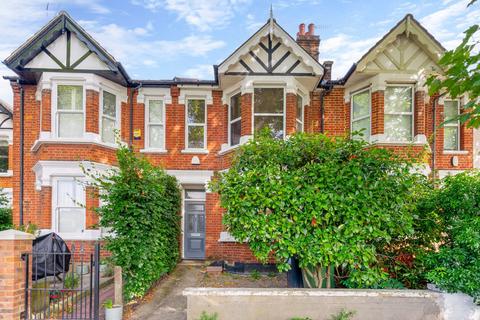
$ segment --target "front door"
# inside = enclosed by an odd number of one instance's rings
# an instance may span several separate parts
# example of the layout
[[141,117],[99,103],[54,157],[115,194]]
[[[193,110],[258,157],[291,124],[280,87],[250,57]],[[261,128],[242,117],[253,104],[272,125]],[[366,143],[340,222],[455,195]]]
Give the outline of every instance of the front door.
[[196,201],[186,197],[185,201],[184,232],[185,236],[184,243],[184,255],[185,259],[205,259],[205,201]]

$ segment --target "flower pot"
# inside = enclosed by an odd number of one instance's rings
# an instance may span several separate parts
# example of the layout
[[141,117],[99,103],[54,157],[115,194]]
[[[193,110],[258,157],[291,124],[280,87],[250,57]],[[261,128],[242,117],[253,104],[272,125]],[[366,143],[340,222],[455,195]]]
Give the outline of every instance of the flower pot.
[[123,314],[123,306],[115,305],[111,308],[105,308],[105,320],[122,320]]
[[76,268],[76,273],[79,275],[84,275],[89,273],[89,266],[85,264],[85,265],[81,266],[83,265],[77,265]]
[[103,273],[107,270],[108,266],[107,264],[100,264],[99,268],[101,273]]

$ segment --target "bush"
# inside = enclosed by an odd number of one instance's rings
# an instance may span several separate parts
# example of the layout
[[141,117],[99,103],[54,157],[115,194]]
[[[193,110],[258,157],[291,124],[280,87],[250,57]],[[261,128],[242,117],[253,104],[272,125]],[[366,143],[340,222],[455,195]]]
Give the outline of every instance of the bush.
[[480,176],[480,171],[470,171],[445,178],[441,187],[424,200],[424,211],[432,211],[437,213],[440,218],[440,223],[443,230],[443,235],[438,252],[428,252],[424,259],[429,270],[426,275],[427,279],[442,289],[452,292],[460,291],[470,295],[476,299],[480,298]]
[[11,208],[8,207],[8,200],[6,195],[4,192],[0,191],[0,231],[10,229],[13,227],[12,212]]
[[180,205],[181,197],[179,187],[176,179],[166,174],[164,170],[149,163],[147,159],[136,155],[133,151],[126,147],[122,146],[117,150],[118,169],[107,174],[101,175],[84,168],[85,173],[94,180],[93,185],[99,192],[95,192],[100,198],[104,205],[96,209],[100,217],[100,226],[111,229],[111,234],[105,237],[105,247],[111,252],[114,264],[122,267],[123,275],[125,280],[124,295],[127,300],[143,296],[155,281],[173,269],[179,258],[180,214]]
[[397,157],[390,150],[371,148],[363,141],[328,137],[323,135],[296,134],[287,140],[279,140],[263,135],[241,147],[230,168],[211,183],[212,189],[220,194],[221,204],[227,211],[223,221],[230,233],[239,241],[248,241],[249,246],[260,261],[265,262],[271,258],[275,259],[280,270],[289,270],[288,258],[297,256],[301,267],[335,266],[346,270],[350,281],[358,286],[374,285],[388,278],[388,274],[379,266],[376,247],[383,247],[398,238],[413,234],[413,217],[411,213],[414,202],[412,189],[418,182],[418,176],[411,173],[411,164]]

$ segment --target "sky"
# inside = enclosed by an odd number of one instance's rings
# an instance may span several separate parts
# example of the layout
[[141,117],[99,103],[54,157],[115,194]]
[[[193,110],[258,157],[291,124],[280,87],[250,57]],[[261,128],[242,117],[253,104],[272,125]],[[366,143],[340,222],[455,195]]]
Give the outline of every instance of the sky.
[[[0,4],[0,61],[4,60],[7,56],[50,20],[61,10],[65,10],[125,67],[132,79],[170,79],[175,76],[205,79],[213,79],[213,65],[221,62],[266,22],[272,4],[274,19],[295,38],[300,23],[314,23],[320,39],[320,61],[333,60],[333,78],[339,78],[377,41],[408,13],[412,13],[447,49],[454,48],[461,40],[463,31],[473,24],[480,22],[480,2],[467,9],[467,0],[322,0],[118,0],[2,0]],[[12,93],[8,81],[1,79],[0,84],[0,99],[12,104]],[[0,68],[0,76],[14,74],[2,64]]]

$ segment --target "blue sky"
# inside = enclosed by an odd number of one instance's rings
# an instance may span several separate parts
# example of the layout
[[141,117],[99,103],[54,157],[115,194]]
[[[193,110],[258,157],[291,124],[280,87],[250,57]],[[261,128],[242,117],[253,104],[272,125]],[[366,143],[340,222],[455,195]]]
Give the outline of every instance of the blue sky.
[[[220,62],[241,44],[267,20],[271,3],[275,19],[294,37],[300,22],[315,23],[317,34],[321,37],[320,60],[335,60],[333,78],[342,76],[351,65],[406,14],[411,12],[446,48],[453,48],[462,39],[462,33],[469,25],[480,22],[480,4],[467,9],[468,0],[424,0],[414,1],[390,0],[376,1],[340,0],[277,0],[270,1],[240,0],[131,0],[121,1],[107,0],[8,0],[0,3],[0,60],[4,59],[18,46],[61,10],[66,10],[125,67],[133,79],[170,79],[176,76],[194,77],[208,79],[213,77],[212,65]],[[0,98],[11,104],[11,89],[6,81],[0,80]],[[0,75],[13,74],[1,65]]]

